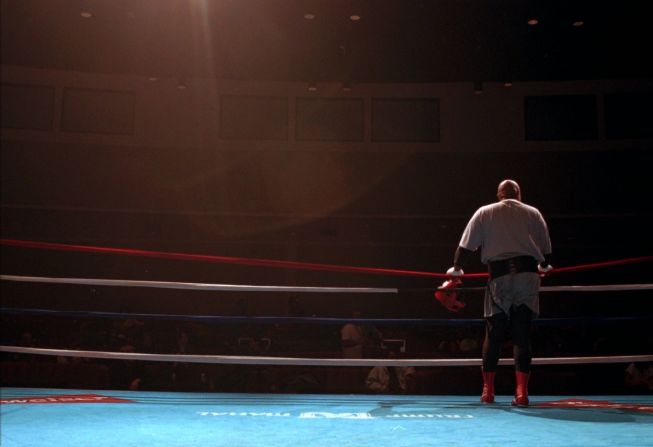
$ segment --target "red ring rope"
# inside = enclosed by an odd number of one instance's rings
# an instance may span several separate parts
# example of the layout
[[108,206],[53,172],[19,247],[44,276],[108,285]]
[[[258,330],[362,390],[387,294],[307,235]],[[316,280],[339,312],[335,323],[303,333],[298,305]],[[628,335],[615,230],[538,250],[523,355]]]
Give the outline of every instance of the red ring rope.
[[[167,252],[121,248],[91,246],[8,239],[0,239],[0,245],[36,249],[115,254],[153,258],[232,264],[251,266],[337,272],[362,273],[395,276],[406,276],[440,278],[449,278],[447,274],[441,273],[379,268],[350,266],[277,260],[236,257]],[[573,266],[554,269],[548,274],[582,271],[600,268],[653,261],[653,256],[640,257]],[[487,273],[464,274],[464,278],[487,278]]]

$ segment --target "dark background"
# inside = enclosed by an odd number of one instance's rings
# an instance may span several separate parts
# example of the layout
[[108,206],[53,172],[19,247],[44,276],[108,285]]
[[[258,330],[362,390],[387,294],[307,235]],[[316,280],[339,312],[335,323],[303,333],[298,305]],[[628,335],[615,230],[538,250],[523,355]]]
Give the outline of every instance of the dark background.
[[[200,2],[169,0],[3,0],[2,5],[2,64],[1,233],[3,238],[442,272],[448,268],[464,225],[477,207],[494,201],[497,183],[507,177],[521,183],[524,201],[541,209],[550,227],[556,267],[652,254],[651,169],[653,134],[650,43],[653,37],[640,1],[379,1],[220,0]],[[218,145],[109,143],[99,136],[138,137],[139,94],[120,88],[90,88],[74,82],[59,89],[61,72],[138,78],[159,77],[182,83],[198,78],[266,85],[273,83],[372,85],[383,92],[366,112],[363,100],[320,92],[318,98],[302,95],[221,95]],[[432,288],[438,282],[428,279],[273,269],[1,247],[2,274],[259,284]],[[63,286],[45,287],[2,281],[2,306],[159,313],[240,314],[244,298],[249,315],[286,315],[291,311],[286,293],[265,300],[258,296],[183,292]],[[453,90],[461,83],[481,86],[510,81],[535,87],[516,102],[524,109],[516,126],[523,134],[521,150],[508,149],[501,140],[458,152],[443,128],[452,104],[436,98],[392,98],[404,86],[437,84]],[[450,317],[428,292],[406,291],[399,297],[302,295],[307,315],[346,316],[356,307],[369,317]],[[650,316],[649,292],[588,296],[581,294],[548,295],[543,301],[543,316]],[[544,284],[651,283],[651,263],[548,277]],[[17,67],[51,73],[51,81],[39,86],[29,79],[3,75]],[[601,82],[606,92],[568,94],[568,83]],[[464,317],[481,317],[480,297],[469,292]],[[408,151],[389,150],[384,142],[412,145]],[[360,143],[363,150],[348,150],[345,143]],[[72,142],[61,137],[62,132],[79,136]],[[476,260],[468,271],[483,271]],[[90,11],[91,19],[79,19],[82,11]],[[286,200],[289,190],[302,200]],[[437,150],[442,141],[454,150]],[[536,16],[538,26],[525,23]]]
[[[221,141],[246,139],[247,149],[226,145],[158,147],[97,144],[92,135],[134,135],[135,96],[131,92],[65,87],[59,127],[55,129],[54,89],[3,79],[3,128],[88,134],[90,143],[65,143],[53,138],[17,138],[15,133],[2,132],[2,237],[13,238],[433,271],[445,271],[466,221],[477,207],[493,201],[497,182],[509,177],[520,181],[525,201],[539,207],[549,223],[557,266],[651,254],[650,154],[653,128],[650,57],[646,57],[651,32],[639,2],[546,2],[502,1],[492,5],[473,1],[217,1],[197,2],[101,1],[93,2],[8,0],[2,3],[2,66],[126,76],[209,77],[247,82],[308,82],[387,83],[389,91],[402,84],[480,82],[557,82],[591,80],[628,84],[599,96],[589,94],[531,94],[523,97],[523,141],[541,143],[520,151],[506,150],[498,140],[489,150],[439,151],[428,144],[442,141],[440,122],[448,112],[437,100],[376,100],[372,106],[371,141],[428,142],[421,150],[389,151],[377,144],[360,151],[310,146],[311,141],[363,142],[362,100],[337,98],[295,98],[292,128],[288,128],[289,101],[283,96],[237,97],[221,96]],[[420,287],[434,282],[414,279],[289,272],[90,255],[37,252],[2,247],[3,273],[88,275],[148,279],[360,285],[395,284]],[[632,281],[639,270],[635,268],[578,277],[588,282]],[[302,201],[286,202],[285,191],[310,191]],[[584,150],[568,150],[568,142],[588,142]],[[273,151],[260,145],[264,140],[280,141]],[[541,23],[530,27],[525,21],[535,17]],[[89,20],[79,18],[83,11],[93,14]]]

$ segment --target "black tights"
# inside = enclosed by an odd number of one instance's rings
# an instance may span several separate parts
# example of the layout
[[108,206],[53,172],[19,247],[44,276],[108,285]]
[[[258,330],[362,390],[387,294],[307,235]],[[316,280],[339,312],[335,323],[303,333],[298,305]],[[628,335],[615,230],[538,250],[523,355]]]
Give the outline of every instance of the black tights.
[[513,353],[517,372],[530,373],[531,359],[530,330],[533,314],[529,307],[521,305],[516,308],[510,308],[510,318],[504,313],[496,314],[486,319],[486,335],[483,344],[483,371],[490,372],[496,371],[501,351],[501,347],[509,331],[513,344]]

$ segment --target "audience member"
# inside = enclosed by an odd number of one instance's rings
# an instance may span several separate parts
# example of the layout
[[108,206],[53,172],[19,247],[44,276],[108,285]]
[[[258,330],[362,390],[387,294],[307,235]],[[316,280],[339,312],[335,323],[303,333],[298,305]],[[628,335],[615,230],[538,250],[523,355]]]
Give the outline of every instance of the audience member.
[[[383,337],[380,331],[372,325],[353,322],[349,322],[342,327],[340,332],[341,340],[342,354],[343,358],[370,358],[377,357],[382,351],[383,341]],[[352,319],[361,319],[361,313],[359,309],[352,311]]]
[[[393,394],[404,393],[407,391],[409,381],[416,371],[412,366],[375,366],[368,374],[365,384],[367,389],[376,393],[389,393]],[[393,350],[389,350],[387,356],[390,359],[397,359],[397,352]]]
[[[358,325],[357,323],[349,322],[344,325],[341,329],[341,338],[342,354],[343,358],[363,358],[363,350],[364,338],[362,326]],[[360,311],[356,310],[352,312],[352,318],[356,319],[361,317]]]
[[633,390],[650,393],[653,392],[653,364],[649,363],[630,363],[625,371],[625,382],[626,386]]

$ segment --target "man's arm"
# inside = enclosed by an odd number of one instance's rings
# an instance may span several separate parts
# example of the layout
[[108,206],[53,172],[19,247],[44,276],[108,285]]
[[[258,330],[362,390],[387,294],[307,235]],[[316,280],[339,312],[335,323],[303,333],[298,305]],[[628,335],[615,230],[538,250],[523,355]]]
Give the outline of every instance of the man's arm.
[[548,254],[544,254],[544,259],[539,265],[543,267],[546,267],[551,265],[552,255],[551,253],[546,253]]
[[544,260],[538,264],[538,272],[541,273],[547,273],[554,269],[553,268],[551,264],[551,257],[552,257],[551,253],[546,253],[548,254],[544,254]]
[[454,258],[453,265],[455,270],[462,270],[469,261],[473,255],[474,251],[465,248],[461,246],[458,246],[455,253]]
[[481,234],[482,208],[479,208],[474,214],[468,223],[464,231],[454,255],[453,267],[447,270],[447,274],[454,276],[460,276],[464,273],[463,269],[474,253],[482,243],[482,238]]
[[546,273],[550,272],[553,268],[551,264],[552,252],[552,247],[549,234],[548,227],[545,220],[539,211],[537,214],[539,226],[538,238],[540,247],[539,247],[543,254],[544,260],[539,263],[538,268],[539,273]]

